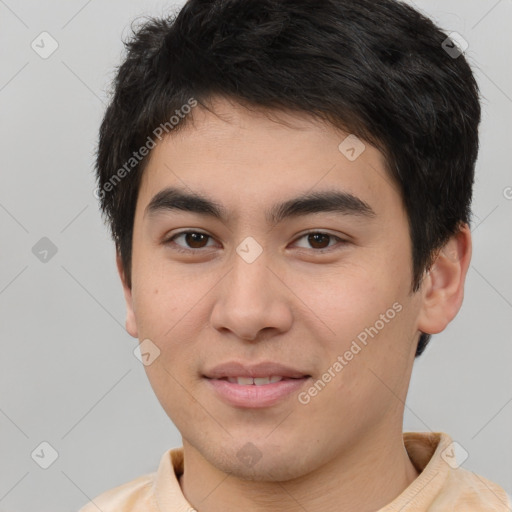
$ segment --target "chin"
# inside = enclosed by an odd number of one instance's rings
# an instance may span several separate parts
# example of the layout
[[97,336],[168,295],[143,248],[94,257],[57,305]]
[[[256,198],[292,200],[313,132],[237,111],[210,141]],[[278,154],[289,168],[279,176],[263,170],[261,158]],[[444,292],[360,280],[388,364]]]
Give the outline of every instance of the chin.
[[[222,453],[215,453],[203,454],[211,464],[221,471],[233,477],[249,481],[272,482],[283,482],[298,478],[309,472],[311,468],[303,468],[304,460],[299,449],[290,447],[288,457],[282,446],[272,446],[269,442],[266,446],[264,441],[258,444],[246,440],[238,450],[230,451],[223,449]],[[231,441],[231,447],[235,444]]]

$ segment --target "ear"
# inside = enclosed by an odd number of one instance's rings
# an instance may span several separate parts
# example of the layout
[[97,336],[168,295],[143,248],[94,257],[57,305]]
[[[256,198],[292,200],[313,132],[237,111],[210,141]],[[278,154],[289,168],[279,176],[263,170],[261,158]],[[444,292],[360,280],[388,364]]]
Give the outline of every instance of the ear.
[[423,299],[418,319],[417,329],[425,333],[434,334],[443,331],[456,315],[461,307],[464,295],[464,285],[471,258],[472,250],[471,232],[467,224],[463,224],[458,233],[452,236],[442,249],[440,250],[434,263],[424,279],[421,288]]
[[127,314],[125,324],[126,329],[129,334],[134,338],[138,338],[138,331],[133,306],[132,291],[127,282],[125,270],[123,266],[122,260],[119,252],[116,252],[116,262],[119,275],[121,279],[126,304]]

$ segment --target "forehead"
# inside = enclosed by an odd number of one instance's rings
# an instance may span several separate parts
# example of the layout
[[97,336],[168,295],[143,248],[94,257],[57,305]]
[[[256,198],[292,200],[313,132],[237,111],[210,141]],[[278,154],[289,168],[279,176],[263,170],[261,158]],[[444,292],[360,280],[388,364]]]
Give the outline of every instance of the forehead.
[[307,114],[247,108],[230,100],[216,100],[212,112],[197,106],[180,129],[166,136],[153,150],[143,175],[139,195],[140,206],[145,208],[156,195],[170,186],[213,199],[221,208],[225,203],[237,207],[260,211],[263,204],[272,205],[283,199],[330,189],[344,192],[360,199],[376,212],[388,210],[393,201],[398,209],[402,207],[399,189],[387,173],[385,156],[372,145]]

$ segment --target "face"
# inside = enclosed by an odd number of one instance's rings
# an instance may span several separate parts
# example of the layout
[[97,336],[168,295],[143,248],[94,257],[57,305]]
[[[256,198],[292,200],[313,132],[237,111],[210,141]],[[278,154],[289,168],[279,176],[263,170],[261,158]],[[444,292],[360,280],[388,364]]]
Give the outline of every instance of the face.
[[[305,474],[340,457],[348,457],[357,447],[400,427],[418,333],[421,294],[410,295],[412,276],[411,244],[407,219],[398,188],[386,173],[383,154],[366,142],[364,150],[347,134],[304,115],[279,113],[279,121],[219,98],[214,104],[218,117],[198,107],[193,112],[193,122],[155,146],[142,178],[134,221],[131,290],[124,286],[128,307],[127,330],[148,348],[146,372],[158,399],[182,435],[184,442],[214,467],[244,478],[284,480]],[[225,376],[287,377],[279,382],[228,381]],[[234,367],[214,370],[224,363],[240,364]],[[261,363],[276,364],[284,367],[256,366]],[[199,202],[183,195],[202,197]]]

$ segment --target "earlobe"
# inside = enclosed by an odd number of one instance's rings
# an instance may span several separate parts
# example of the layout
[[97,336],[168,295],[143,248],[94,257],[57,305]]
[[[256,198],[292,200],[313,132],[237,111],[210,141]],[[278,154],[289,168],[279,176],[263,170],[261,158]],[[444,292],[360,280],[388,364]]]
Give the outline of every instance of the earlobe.
[[468,225],[464,224],[458,232],[452,236],[439,252],[431,268],[424,278],[421,288],[423,296],[421,308],[418,319],[418,330],[424,333],[435,334],[443,331],[456,315],[460,309],[463,300],[465,279],[470,264],[472,248],[471,233]]
[[126,316],[125,327],[128,333],[134,338],[138,338],[138,330],[137,328],[133,305],[132,290],[128,285],[124,268],[120,254],[116,251],[116,263],[119,275],[122,283],[126,306]]

